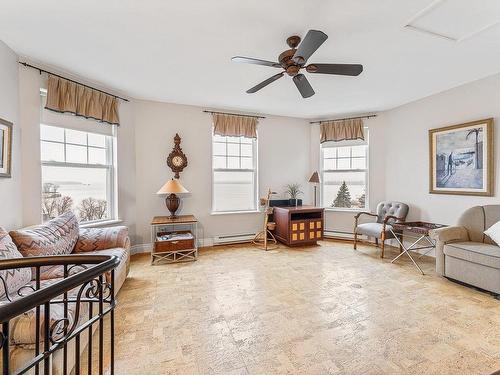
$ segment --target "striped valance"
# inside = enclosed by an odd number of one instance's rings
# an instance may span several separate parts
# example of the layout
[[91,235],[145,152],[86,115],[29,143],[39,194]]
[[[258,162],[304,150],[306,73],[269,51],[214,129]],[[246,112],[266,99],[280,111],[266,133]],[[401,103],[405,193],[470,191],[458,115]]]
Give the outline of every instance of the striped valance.
[[257,127],[258,119],[255,117],[242,116],[226,114],[217,113],[213,113],[212,116],[213,116],[214,134],[224,136],[240,136],[248,138],[257,138]]
[[117,98],[99,91],[53,75],[49,75],[48,81],[47,92],[46,109],[62,113],[71,113],[82,117],[89,118],[114,125],[119,125],[118,102]]
[[321,122],[320,127],[320,142],[323,143],[329,141],[358,140],[357,139],[364,140],[364,132],[363,121],[361,118],[354,119],[336,120]]

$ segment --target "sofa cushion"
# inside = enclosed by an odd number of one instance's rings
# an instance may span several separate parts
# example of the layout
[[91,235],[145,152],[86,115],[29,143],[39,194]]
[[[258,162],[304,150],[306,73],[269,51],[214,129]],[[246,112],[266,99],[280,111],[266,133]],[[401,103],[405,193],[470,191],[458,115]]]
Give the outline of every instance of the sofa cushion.
[[471,262],[498,269],[500,269],[500,247],[493,245],[476,242],[466,241],[468,242],[455,242],[446,244],[443,251],[445,255]]
[[77,218],[72,212],[68,212],[43,224],[10,232],[11,237],[22,255],[26,257],[31,256],[37,256],[60,255],[70,254],[73,250],[78,239],[79,231],[79,226]]
[[[383,228],[383,224],[379,223],[362,223],[364,224],[359,224],[356,229],[356,233],[358,234],[380,238]],[[390,230],[393,227],[390,225],[386,225],[386,238],[392,238],[393,236]]]
[[129,246],[128,228],[125,226],[113,226],[115,227],[95,228],[81,228],[78,241],[75,246],[75,252],[85,252],[115,248],[125,248]]
[[[9,296],[17,294],[17,291],[23,286],[27,284],[31,281],[32,276],[30,268],[21,268],[19,269],[13,269],[0,271],[0,277],[4,280],[7,287],[7,291]],[[0,227],[0,260],[18,258],[22,258],[21,254],[16,247],[10,236],[4,229]],[[5,298],[5,287],[2,282],[0,285],[0,299]]]

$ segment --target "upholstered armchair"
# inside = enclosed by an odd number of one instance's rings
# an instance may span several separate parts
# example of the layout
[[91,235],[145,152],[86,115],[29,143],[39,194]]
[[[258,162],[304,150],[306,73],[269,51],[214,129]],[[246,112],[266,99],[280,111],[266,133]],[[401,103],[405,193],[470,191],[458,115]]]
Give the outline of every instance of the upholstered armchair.
[[[380,238],[381,246],[381,259],[384,256],[385,240],[394,237],[391,231],[393,223],[397,221],[401,222],[405,221],[409,210],[409,206],[401,202],[389,201],[379,202],[377,206],[376,213],[366,212],[361,212],[355,215],[354,232],[354,249],[357,249],[358,235],[363,235],[375,238],[375,245],[378,245],[378,241]],[[376,218],[376,222],[359,223],[359,219],[362,215],[366,215]]]

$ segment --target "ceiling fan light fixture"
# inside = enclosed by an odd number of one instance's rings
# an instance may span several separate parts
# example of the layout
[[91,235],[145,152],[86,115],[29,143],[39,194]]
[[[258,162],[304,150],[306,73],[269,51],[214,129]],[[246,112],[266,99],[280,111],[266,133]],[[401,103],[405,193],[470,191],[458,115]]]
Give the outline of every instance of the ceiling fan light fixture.
[[292,78],[299,91],[303,98],[307,98],[314,95],[314,91],[307,79],[300,71],[302,69],[309,73],[350,76],[358,76],[363,70],[363,66],[359,64],[311,64],[304,66],[313,53],[327,40],[328,36],[324,33],[318,30],[309,30],[303,40],[297,35],[290,36],[286,41],[291,49],[283,51],[278,57],[278,62],[239,56],[232,57],[233,62],[246,63],[284,69],[283,71],[265,80],[246,91],[248,93],[255,93],[286,74]]

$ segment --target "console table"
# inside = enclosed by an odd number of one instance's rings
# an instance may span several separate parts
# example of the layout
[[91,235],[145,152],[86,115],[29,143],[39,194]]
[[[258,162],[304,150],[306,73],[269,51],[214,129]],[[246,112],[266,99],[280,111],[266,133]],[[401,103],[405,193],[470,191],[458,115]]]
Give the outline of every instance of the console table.
[[151,265],[161,262],[172,263],[192,261],[196,261],[198,256],[197,235],[197,220],[195,216],[191,215],[181,215],[173,218],[166,216],[158,216],[154,217],[151,223],[151,232],[153,247],[151,254]]
[[275,206],[274,208],[272,221],[276,223],[274,234],[277,240],[289,246],[314,245],[319,240],[323,240],[324,216],[324,209],[311,206]]

